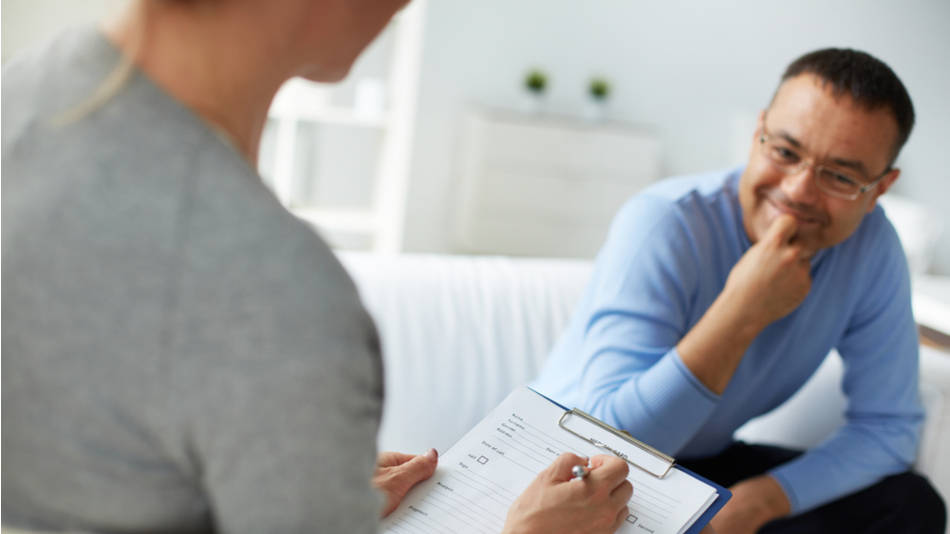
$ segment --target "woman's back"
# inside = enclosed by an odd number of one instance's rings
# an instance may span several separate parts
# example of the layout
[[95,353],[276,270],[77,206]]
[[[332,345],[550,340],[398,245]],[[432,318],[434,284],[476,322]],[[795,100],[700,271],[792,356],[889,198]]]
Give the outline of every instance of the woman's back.
[[3,72],[3,516],[5,524],[33,528],[169,532],[310,530],[369,531],[375,528],[379,502],[370,486],[383,381],[375,332],[349,280],[326,245],[278,204],[243,158],[208,125],[137,71],[104,105],[69,123],[58,125],[59,115],[85,99],[121,60],[118,51],[96,30],[82,29],[65,35],[34,55],[14,60]]

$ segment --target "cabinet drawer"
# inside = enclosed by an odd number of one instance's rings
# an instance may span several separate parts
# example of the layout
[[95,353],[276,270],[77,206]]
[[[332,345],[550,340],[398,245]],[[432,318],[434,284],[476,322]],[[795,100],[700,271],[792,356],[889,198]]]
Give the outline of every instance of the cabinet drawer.
[[456,221],[456,250],[460,252],[561,257],[593,257],[602,242],[614,214],[627,199],[659,177],[659,141],[643,129],[582,122],[477,114],[467,118],[460,155],[460,180]]

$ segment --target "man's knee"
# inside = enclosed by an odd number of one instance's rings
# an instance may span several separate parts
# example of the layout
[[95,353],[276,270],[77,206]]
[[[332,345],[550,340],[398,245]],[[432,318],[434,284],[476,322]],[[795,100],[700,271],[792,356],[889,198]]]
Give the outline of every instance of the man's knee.
[[781,519],[767,525],[758,532],[772,534],[799,533],[803,532],[827,534],[836,533],[875,534],[895,532],[911,534],[944,534],[946,519],[945,503],[926,478],[910,471],[888,477],[863,490],[800,515]]
[[918,532],[924,534],[944,534],[946,525],[946,508],[945,503],[941,496],[925,477],[913,472],[908,472],[888,477],[883,481],[888,487],[888,494],[900,497],[891,502],[900,503],[900,509],[894,510],[900,517],[900,524],[907,524],[905,532]]

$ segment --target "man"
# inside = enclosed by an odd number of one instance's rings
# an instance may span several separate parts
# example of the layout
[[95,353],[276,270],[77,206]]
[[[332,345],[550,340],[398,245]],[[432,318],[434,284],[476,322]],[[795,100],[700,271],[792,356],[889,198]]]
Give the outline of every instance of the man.
[[[326,82],[340,80],[360,53],[404,2],[397,0],[140,0],[102,30],[87,28],[71,32],[5,66],[3,73],[3,509],[3,525],[52,531],[118,532],[376,532],[379,514],[391,511],[412,486],[434,473],[436,455],[374,454],[382,403],[382,364],[375,330],[345,272],[323,241],[280,206],[255,173],[258,146],[272,96],[293,75]],[[603,455],[592,458],[589,478],[571,483],[571,467],[588,460],[564,453],[532,483],[510,509],[505,529],[511,532],[614,532],[625,519],[631,490],[624,461]]]
[[[768,109],[760,113],[747,165],[741,169],[663,181],[633,198],[619,211],[596,263],[592,278],[565,334],[555,347],[536,385],[564,404],[578,406],[656,446],[733,489],[734,497],[712,522],[718,534],[752,532],[769,523],[763,532],[866,532],[873,531],[942,532],[946,514],[941,500],[926,480],[907,471],[914,459],[923,414],[917,391],[917,337],[910,304],[909,275],[897,235],[875,201],[897,181],[900,171],[892,166],[912,127],[915,115],[906,89],[887,65],[863,52],[827,48],[805,55],[789,65]],[[772,409],[794,394],[835,347],[845,360],[844,390],[849,400],[846,424],[824,443],[807,452],[733,443],[732,433],[749,419]]]

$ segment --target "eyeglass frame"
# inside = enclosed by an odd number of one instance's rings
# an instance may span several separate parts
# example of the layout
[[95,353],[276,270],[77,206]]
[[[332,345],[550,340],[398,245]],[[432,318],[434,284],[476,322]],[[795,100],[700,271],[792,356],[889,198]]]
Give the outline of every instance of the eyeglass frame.
[[[819,171],[823,169],[831,171],[832,169],[818,163],[816,158],[803,158],[789,169],[782,167],[782,162],[777,161],[766,152],[765,157],[771,162],[781,169],[787,175],[794,174],[802,171],[806,167],[814,167],[814,172],[813,179],[819,190],[828,195],[847,200],[855,200],[863,194],[875,188],[883,179],[889,173],[893,171],[893,167],[889,166],[878,176],[869,182],[865,182],[863,185],[847,176],[841,175],[846,180],[859,187],[853,194],[849,195],[839,192],[834,192],[823,187],[818,179]],[[765,123],[765,116],[762,117],[761,132],[759,137],[760,145],[764,147],[769,138],[776,138],[768,132]]]

